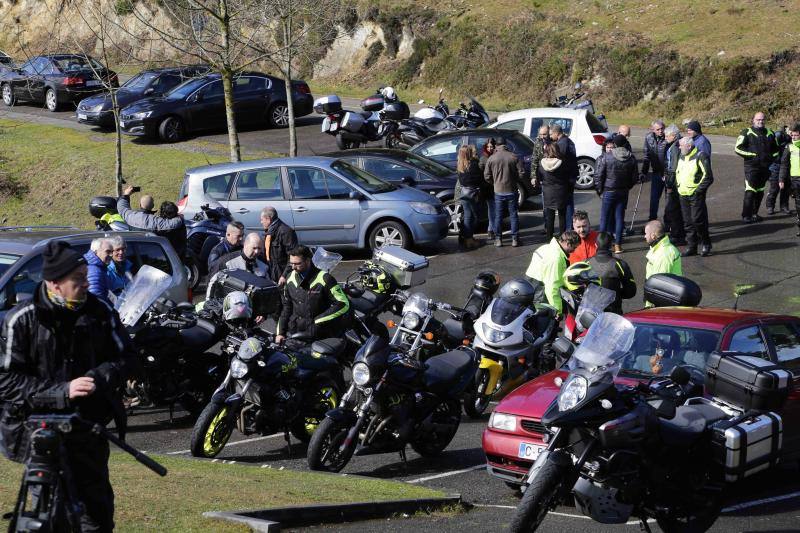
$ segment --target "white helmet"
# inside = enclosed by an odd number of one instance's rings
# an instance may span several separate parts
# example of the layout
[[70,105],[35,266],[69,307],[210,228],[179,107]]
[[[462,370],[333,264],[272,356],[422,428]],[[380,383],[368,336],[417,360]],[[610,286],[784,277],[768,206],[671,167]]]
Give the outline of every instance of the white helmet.
[[380,92],[386,102],[392,102],[397,100],[397,95],[393,87],[389,86],[383,88]]
[[252,317],[252,307],[248,295],[241,291],[234,291],[225,296],[223,303],[223,317],[226,321],[247,320]]

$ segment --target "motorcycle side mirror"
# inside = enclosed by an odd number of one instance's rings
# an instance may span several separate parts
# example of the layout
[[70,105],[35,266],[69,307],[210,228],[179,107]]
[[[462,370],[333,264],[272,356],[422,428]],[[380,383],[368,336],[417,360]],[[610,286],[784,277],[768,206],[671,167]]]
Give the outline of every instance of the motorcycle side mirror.
[[580,317],[579,321],[581,326],[586,330],[588,330],[596,319],[597,315],[592,312],[583,312]]
[[657,400],[653,400],[649,402],[650,406],[654,408],[658,417],[666,419],[671,419],[675,417],[676,411],[676,406],[674,401],[665,399],[659,399]]
[[572,355],[575,350],[575,345],[567,338],[562,336],[556,339],[551,345],[554,352],[559,356],[567,359],[572,356]]
[[404,176],[401,181],[402,183],[411,187],[412,187],[416,186],[416,182],[413,177],[409,176]]
[[362,200],[363,196],[360,192],[356,191],[350,191],[348,195],[348,197],[352,200]]
[[675,366],[670,373],[669,377],[672,381],[681,386],[685,386],[690,382],[691,376],[688,370],[682,366]]

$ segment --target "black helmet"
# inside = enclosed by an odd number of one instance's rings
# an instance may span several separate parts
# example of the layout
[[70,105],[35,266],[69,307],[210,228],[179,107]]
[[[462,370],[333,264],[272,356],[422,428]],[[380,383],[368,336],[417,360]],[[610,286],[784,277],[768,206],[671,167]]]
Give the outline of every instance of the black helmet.
[[493,293],[495,292],[500,282],[500,277],[498,273],[489,269],[488,271],[483,271],[478,274],[474,280],[474,287],[480,289]]
[[529,281],[521,278],[517,278],[506,282],[500,289],[497,297],[503,300],[513,303],[523,305],[532,305],[535,295],[535,289]]

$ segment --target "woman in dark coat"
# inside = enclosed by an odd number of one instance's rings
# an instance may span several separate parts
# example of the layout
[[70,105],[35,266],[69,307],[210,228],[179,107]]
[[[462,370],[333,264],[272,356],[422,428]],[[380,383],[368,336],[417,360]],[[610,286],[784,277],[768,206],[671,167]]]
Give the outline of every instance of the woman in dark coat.
[[558,214],[559,224],[559,232],[563,233],[567,228],[566,209],[571,189],[571,185],[563,164],[563,160],[555,143],[551,143],[544,146],[543,158],[539,162],[539,175],[542,185],[546,240],[550,241],[554,234],[554,226],[556,213]]
[[[494,195],[492,186],[483,180],[481,192],[482,192],[481,201],[486,203],[488,215],[488,241],[493,243],[496,237],[494,225]],[[496,142],[494,138],[489,138],[481,150],[481,154],[479,164],[482,173],[485,169],[486,163],[489,157],[494,153]]]
[[464,145],[459,148],[457,163],[457,170],[459,190],[459,195],[457,199],[461,204],[463,215],[460,234],[461,242],[466,249],[473,249],[478,247],[477,241],[473,238],[477,220],[478,203],[481,196],[481,191],[484,181],[475,146],[471,145]]

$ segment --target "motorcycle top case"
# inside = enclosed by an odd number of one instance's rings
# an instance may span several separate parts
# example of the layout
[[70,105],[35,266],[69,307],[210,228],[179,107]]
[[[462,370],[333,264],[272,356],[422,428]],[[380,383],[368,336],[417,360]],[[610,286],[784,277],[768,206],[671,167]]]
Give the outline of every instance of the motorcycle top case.
[[347,112],[342,120],[341,127],[346,130],[353,133],[358,133],[361,129],[365,122],[365,118],[360,114],[351,112]]
[[404,101],[387,104],[382,111],[384,119],[398,121],[410,118],[410,111],[408,106]]
[[276,313],[280,306],[280,293],[277,285],[274,281],[253,274],[245,270],[231,270],[223,272],[216,282],[211,294],[212,298],[223,298],[231,292],[240,291],[247,293],[251,301],[254,316],[266,316]]
[[782,419],[777,413],[767,412],[759,414],[748,414],[729,420],[724,420],[714,423],[711,427],[711,435],[712,455],[715,462],[723,467],[726,481],[735,482],[776,465],[778,463],[782,446]]
[[335,95],[329,95],[316,99],[314,102],[314,111],[319,114],[325,114],[336,113],[342,110],[342,103],[340,98]]
[[385,246],[374,251],[373,259],[392,276],[401,288],[405,289],[423,284],[427,278],[427,271],[429,263],[426,257],[419,255],[397,246]]
[[95,196],[90,201],[89,210],[91,215],[96,218],[100,218],[105,215],[110,213],[112,214],[117,213],[117,199],[109,196]]
[[644,287],[644,291],[645,299],[657,307],[676,306],[683,306],[694,307],[698,306],[702,298],[702,292],[699,286],[691,280],[685,277],[672,274],[655,274],[646,280]]
[[383,109],[384,105],[384,98],[381,94],[377,94],[364,98],[361,102],[361,107],[364,111],[373,112]]
[[768,361],[756,356],[741,355],[728,352],[714,352],[709,355],[706,365],[705,389],[708,394],[725,402],[739,407],[745,410],[755,409],[760,410],[779,410],[788,396],[792,381],[792,377],[789,372]]

